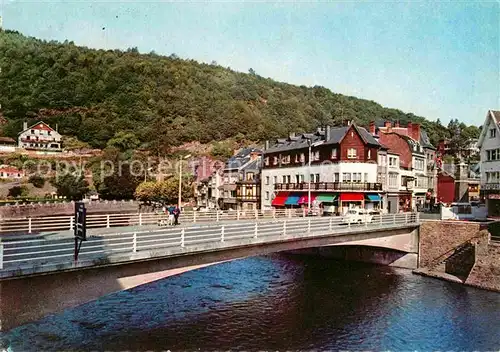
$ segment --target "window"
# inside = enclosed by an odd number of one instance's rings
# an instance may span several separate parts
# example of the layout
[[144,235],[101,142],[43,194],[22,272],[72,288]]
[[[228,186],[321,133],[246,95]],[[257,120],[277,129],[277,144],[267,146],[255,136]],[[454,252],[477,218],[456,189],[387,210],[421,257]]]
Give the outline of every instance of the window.
[[490,129],[490,138],[495,138],[496,136],[496,128],[492,128],[494,129]]
[[300,160],[299,154],[295,154],[295,163],[298,163]]
[[499,149],[495,149],[489,150],[486,151],[486,157],[487,161],[491,161],[500,160],[500,147]]
[[246,196],[249,197],[253,197],[253,188],[249,187],[247,188],[246,189]]
[[359,183],[361,182],[361,173],[352,173],[352,182]]
[[368,173],[364,173],[364,182],[369,182],[368,179]]
[[304,182],[305,176],[306,175],[302,174],[300,176],[300,182]]
[[273,176],[273,184],[277,184],[278,183],[277,178],[277,176]]
[[31,133],[31,134],[35,134],[35,132],[32,128]]
[[414,169],[419,170],[424,170],[424,160],[422,159],[415,159],[415,162]]
[[389,166],[393,166],[396,167],[397,159],[396,157],[389,157]]
[[500,180],[500,172],[486,172],[486,182],[489,183],[498,183]]
[[49,131],[46,133],[50,136],[51,135],[51,131]]
[[296,174],[295,177],[295,183],[300,183],[300,175]]
[[273,158],[273,165],[277,165],[278,163],[278,158],[279,157],[275,156]]
[[254,173],[250,172],[247,172],[246,175],[246,180],[249,181],[253,181],[254,179]]
[[349,159],[353,159],[357,158],[357,150],[354,148],[349,148],[347,152],[347,158]]
[[270,181],[270,177],[268,176],[266,176],[265,179],[265,184],[268,185],[269,185]]
[[287,179],[286,175],[283,175],[282,178],[282,183],[287,183]]
[[313,160],[316,161],[320,160],[320,155],[319,151],[315,151],[313,154]]
[[351,174],[349,173],[343,173],[342,176],[342,182],[351,182]]
[[395,173],[390,173],[389,176],[389,186],[397,186],[397,181],[398,175]]
[[289,164],[290,162],[290,155],[289,155],[282,156],[282,160],[281,158],[282,164]]
[[291,175],[287,175],[287,183],[291,183]]
[[310,179],[309,177],[310,182],[314,182],[315,176],[314,174],[310,174]]
[[333,148],[331,152],[331,159],[337,159],[337,148]]
[[367,158],[370,159],[371,159],[371,149],[368,150],[368,154]]
[[318,183],[320,182],[320,174],[316,174],[315,177],[315,182]]
[[306,154],[302,153],[300,155],[300,162],[305,162],[305,155]]
[[265,166],[269,166],[269,157],[266,157],[264,160]]
[[339,173],[334,173],[334,182],[340,182],[339,175]]
[[266,191],[265,194],[265,200],[269,200],[269,191]]

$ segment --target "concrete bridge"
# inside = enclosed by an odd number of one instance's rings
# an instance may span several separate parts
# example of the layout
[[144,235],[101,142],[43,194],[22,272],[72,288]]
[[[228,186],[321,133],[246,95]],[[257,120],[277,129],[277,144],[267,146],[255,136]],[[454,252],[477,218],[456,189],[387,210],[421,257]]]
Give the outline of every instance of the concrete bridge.
[[43,317],[49,314],[93,300],[110,293],[134,287],[182,272],[225,261],[283,251],[313,251],[325,255],[341,247],[346,259],[354,259],[412,268],[416,268],[418,264],[419,242],[418,233],[419,221],[418,214],[412,213],[377,215],[370,223],[352,224],[341,224],[341,217],[312,217],[234,221],[225,223],[193,224],[183,227],[171,227],[147,231],[125,231],[117,228],[115,232],[90,237],[83,245],[77,263],[73,259],[73,237],[26,239],[4,239],[0,244],[0,312],[1,330],[6,330]]

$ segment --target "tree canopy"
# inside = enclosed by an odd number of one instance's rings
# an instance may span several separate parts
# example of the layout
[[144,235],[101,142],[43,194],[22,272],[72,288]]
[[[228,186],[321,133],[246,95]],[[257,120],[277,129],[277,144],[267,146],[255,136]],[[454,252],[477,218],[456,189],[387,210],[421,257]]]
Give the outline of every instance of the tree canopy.
[[245,74],[218,65],[180,59],[175,55],[161,56],[154,53],[140,54],[136,48],[125,50],[97,50],[77,46],[71,42],[44,41],[24,36],[16,31],[0,31],[0,102],[8,122],[3,129],[5,135],[15,137],[22,127],[23,120],[30,122],[41,119],[52,125],[58,124],[60,133],[73,137],[95,148],[114,147],[120,150],[141,147],[156,152],[166,151],[171,147],[195,140],[204,143],[223,140],[240,135],[249,140],[258,141],[284,136],[291,132],[305,132],[326,124],[337,125],[347,118],[365,126],[372,120],[397,120],[403,124],[409,121],[421,123],[428,132],[432,142],[436,144],[439,139],[447,136],[447,129],[439,123],[395,109],[383,107],[375,102],[335,93],[321,86],[308,87],[291,85],[260,76],[252,68]]

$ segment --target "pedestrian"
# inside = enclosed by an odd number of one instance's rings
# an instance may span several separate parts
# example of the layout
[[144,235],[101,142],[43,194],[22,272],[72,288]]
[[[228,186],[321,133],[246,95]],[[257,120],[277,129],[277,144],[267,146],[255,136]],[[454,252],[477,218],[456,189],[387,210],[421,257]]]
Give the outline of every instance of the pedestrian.
[[174,215],[174,206],[170,205],[167,209],[168,215],[168,224],[170,225],[174,225],[175,216]]
[[178,225],[179,224],[178,219],[180,215],[180,209],[177,205],[174,210],[174,218],[175,220],[174,225]]

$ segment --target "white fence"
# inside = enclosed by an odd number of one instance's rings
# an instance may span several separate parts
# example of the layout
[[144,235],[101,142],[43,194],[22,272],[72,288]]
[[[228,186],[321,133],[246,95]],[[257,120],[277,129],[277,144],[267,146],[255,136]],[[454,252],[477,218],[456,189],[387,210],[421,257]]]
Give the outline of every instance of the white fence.
[[[286,209],[284,210],[252,211],[218,211],[204,212],[188,211],[181,213],[179,221],[185,223],[202,223],[228,221],[235,220],[268,219],[305,216],[304,210],[300,209]],[[46,216],[42,217],[32,217],[4,219],[0,219],[0,234],[19,233],[37,233],[55,231],[68,231],[73,229],[74,223],[74,216]],[[87,229],[133,226],[157,225],[162,220],[166,220],[168,216],[163,213],[136,213],[128,214],[124,213],[120,214],[87,214]]]
[[[158,251],[171,250],[173,254],[179,254],[193,245],[200,251],[217,249],[217,245],[226,247],[237,246],[243,243],[248,244],[248,240],[261,242],[311,237],[329,234],[340,235],[350,232],[359,232],[364,229],[384,229],[394,227],[418,225],[419,219],[417,213],[403,213],[376,216],[369,222],[358,224],[343,223],[342,217],[314,217],[290,218],[286,217],[261,221],[243,221],[236,223],[224,223],[205,225],[195,225],[187,227],[170,227],[147,231],[141,231],[105,234],[100,236],[91,236],[82,245],[79,260],[93,260],[95,264],[99,264],[99,260],[106,260],[110,255],[121,254],[147,253],[149,258],[160,255]],[[43,271],[43,266],[72,262],[74,253],[74,242],[72,237],[67,238],[15,240],[0,242],[0,269],[16,270],[28,267],[35,267]]]

